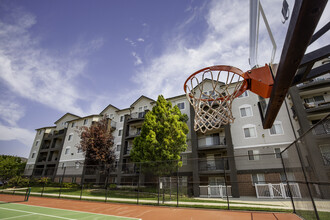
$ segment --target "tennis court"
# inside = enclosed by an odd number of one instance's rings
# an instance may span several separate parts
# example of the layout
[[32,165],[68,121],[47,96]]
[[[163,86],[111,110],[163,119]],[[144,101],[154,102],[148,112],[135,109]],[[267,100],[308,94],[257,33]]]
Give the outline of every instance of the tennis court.
[[[235,211],[216,210],[204,209],[185,208],[165,207],[141,205],[107,203],[73,200],[35,197],[31,196],[28,201],[4,202],[0,202],[0,219],[34,219],[32,220],[41,219],[137,219],[150,220],[154,219],[161,220],[169,219],[174,220],[181,220],[185,219],[196,220],[212,219],[233,220],[256,220],[260,219],[265,220],[299,220],[299,217],[290,213]],[[1,196],[4,198],[5,194]]]
[[24,219],[28,220],[47,219],[65,219],[69,220],[74,219],[81,219],[110,220],[128,220],[139,219],[137,218],[132,218],[119,216],[109,215],[94,213],[68,210],[55,208],[49,208],[43,207],[24,204],[14,203],[0,203],[0,219]]

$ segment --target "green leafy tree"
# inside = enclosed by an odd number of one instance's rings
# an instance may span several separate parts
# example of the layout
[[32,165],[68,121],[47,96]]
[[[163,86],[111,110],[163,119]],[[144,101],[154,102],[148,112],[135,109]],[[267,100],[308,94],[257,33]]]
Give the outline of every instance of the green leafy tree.
[[187,146],[186,142],[187,138],[186,135],[188,132],[188,127],[186,123],[188,118],[186,114],[182,114],[177,106],[172,107],[172,103],[168,101],[161,95],[160,95],[153,109],[146,114],[144,123],[143,124],[140,136],[136,137],[133,142],[133,147],[130,154],[131,158],[134,162],[142,162],[141,165],[144,172],[151,172],[159,176],[168,174],[176,170],[177,168],[182,166],[182,162],[180,160],[180,154],[185,151]]
[[25,168],[26,162],[23,162],[21,158],[20,157],[4,155],[0,155],[0,179],[2,182],[6,182],[10,179],[17,176],[21,176],[23,173]]
[[82,149],[85,154],[86,162],[87,165],[109,165],[114,163],[115,159],[114,148],[113,150],[114,139],[111,133],[109,121],[105,115],[104,117],[97,122],[95,122],[89,127],[82,126],[78,132],[81,139],[80,144],[77,145],[78,149]]

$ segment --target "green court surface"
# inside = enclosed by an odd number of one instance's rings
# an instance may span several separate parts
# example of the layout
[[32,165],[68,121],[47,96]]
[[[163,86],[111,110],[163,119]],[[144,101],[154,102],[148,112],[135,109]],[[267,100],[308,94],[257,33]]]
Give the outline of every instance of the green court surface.
[[87,212],[74,211],[62,209],[50,208],[35,206],[22,204],[10,203],[0,203],[0,219],[22,219],[26,220],[53,219],[65,219],[69,220],[76,219],[90,219],[101,220],[105,219],[110,220],[135,220],[138,218],[133,218],[118,216],[99,214]]

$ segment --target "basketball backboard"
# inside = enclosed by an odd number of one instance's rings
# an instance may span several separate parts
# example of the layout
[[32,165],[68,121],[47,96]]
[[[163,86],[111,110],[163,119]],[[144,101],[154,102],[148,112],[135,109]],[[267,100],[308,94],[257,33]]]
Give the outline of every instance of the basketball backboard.
[[[263,7],[263,1],[257,0],[250,0],[250,55],[249,60],[251,69],[261,66],[268,62],[271,65],[275,64],[277,67],[273,69],[274,79],[274,85],[269,100],[262,100],[259,104],[263,122],[263,128],[267,129],[271,127],[284,101],[290,87],[306,81],[326,73],[330,72],[330,64],[328,63],[313,69],[314,63],[330,56],[330,45],[324,46],[306,54],[307,47],[330,29],[330,21],[315,33],[316,28],[327,4],[327,0],[317,0],[313,1],[303,0],[289,1],[285,0],[281,1],[273,1],[274,7],[267,3],[267,8]],[[268,41],[263,40],[259,42],[259,39],[267,37]]]

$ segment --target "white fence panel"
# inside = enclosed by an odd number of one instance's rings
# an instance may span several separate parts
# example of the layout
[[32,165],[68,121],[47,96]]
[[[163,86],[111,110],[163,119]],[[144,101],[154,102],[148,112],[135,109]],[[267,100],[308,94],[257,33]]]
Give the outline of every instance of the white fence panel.
[[227,191],[230,198],[232,194],[231,191],[231,186],[226,186],[228,187],[221,185],[208,185],[206,186],[199,186],[200,188],[200,197],[221,197],[219,198],[227,197]]
[[[281,183],[277,184],[273,184],[269,183],[270,184],[255,184],[255,186],[257,198],[290,198],[290,195],[287,184]],[[289,183],[290,186],[293,198],[301,198],[301,195],[299,185],[296,183]]]

